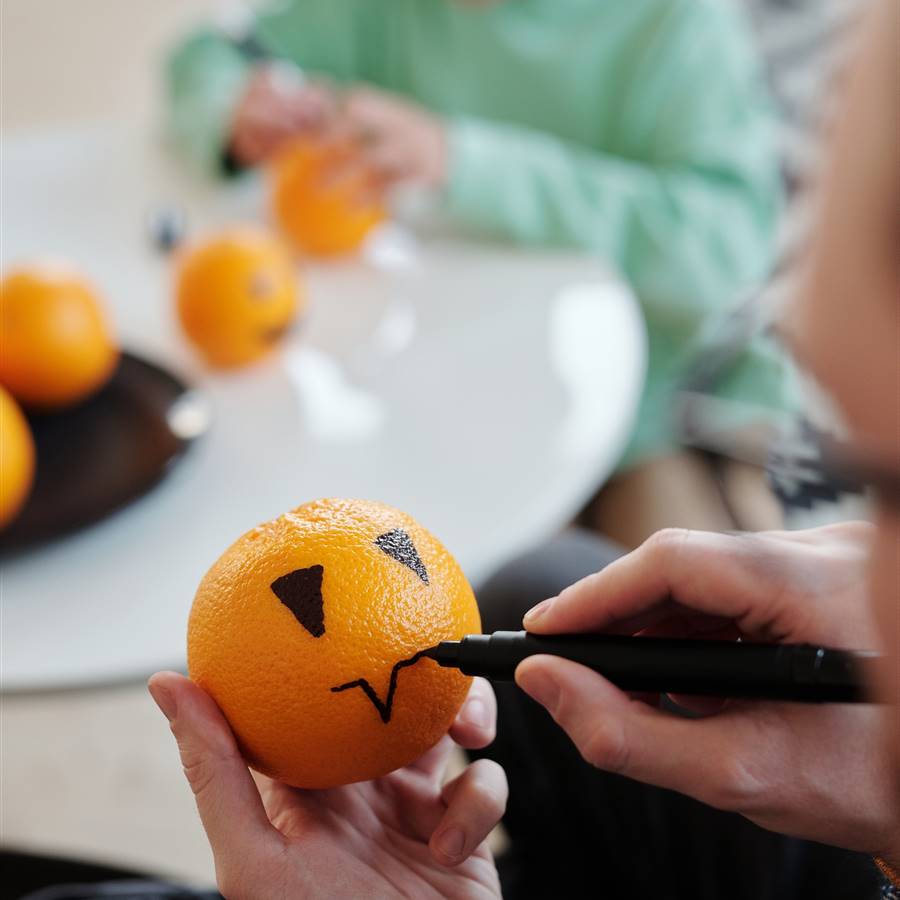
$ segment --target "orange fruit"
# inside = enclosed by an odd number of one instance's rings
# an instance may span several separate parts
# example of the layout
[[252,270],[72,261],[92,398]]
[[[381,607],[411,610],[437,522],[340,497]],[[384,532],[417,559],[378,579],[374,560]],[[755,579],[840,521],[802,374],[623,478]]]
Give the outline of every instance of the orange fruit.
[[28,422],[12,396],[0,386],[0,529],[8,524],[16,515],[26,500],[33,480],[34,470],[34,445]]
[[323,176],[330,166],[339,166],[355,152],[348,144],[326,144],[306,139],[291,143],[277,155],[271,166],[270,194],[272,213],[282,232],[300,251],[316,256],[332,256],[356,250],[370,230],[386,217],[380,204],[362,198],[372,193],[373,186],[360,170],[332,185],[323,183]]
[[180,321],[187,335],[211,364],[219,366],[237,366],[253,361],[270,352],[293,323],[301,301],[298,277],[287,248],[265,230],[251,227],[239,227],[222,232],[188,247],[178,255],[176,279],[176,302]]
[[388,506],[372,501],[328,499],[307,503],[244,534],[219,559],[202,579],[191,610],[188,632],[188,667],[191,678],[215,699],[231,726],[250,766],[287,784],[305,788],[324,788],[378,777],[417,759],[445,734],[466,696],[471,679],[426,658],[413,661],[414,654],[443,640],[481,631],[474,595],[457,563],[437,539],[408,516]]
[[0,283],[0,381],[24,405],[42,408],[62,407],[82,400],[103,385],[113,372],[118,359],[118,351],[107,327],[100,302],[94,288],[77,273],[61,266],[35,265],[17,269],[6,275]]

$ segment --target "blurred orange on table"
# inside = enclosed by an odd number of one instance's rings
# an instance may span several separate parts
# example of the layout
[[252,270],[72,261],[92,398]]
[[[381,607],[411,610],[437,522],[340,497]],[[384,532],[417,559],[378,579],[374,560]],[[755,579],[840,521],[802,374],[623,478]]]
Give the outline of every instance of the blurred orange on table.
[[177,254],[176,301],[179,318],[186,333],[210,363],[217,366],[236,366],[251,362],[270,352],[289,329],[304,301],[296,270],[287,247],[264,229],[247,226],[233,228],[186,247]]
[[327,499],[308,503],[251,530],[235,542],[210,569],[199,586],[190,615],[188,634],[188,667],[191,678],[214,698],[230,723],[249,765],[281,781],[302,788],[324,788],[378,777],[414,761],[442,738],[452,723],[468,692],[471,679],[418,654],[443,640],[457,639],[481,629],[475,597],[459,566],[440,542],[412,518],[389,506],[370,501]]
[[[352,165],[355,149],[348,143],[326,143],[308,139],[302,139],[291,143],[280,152],[270,166],[270,193],[272,214],[280,229],[299,251],[318,256],[330,256],[348,253],[358,248],[371,229],[385,219],[384,209],[377,199],[376,185],[364,169]],[[327,181],[329,174],[342,169],[345,173],[332,182]]]
[[12,521],[26,500],[32,484],[35,466],[35,454],[33,438],[27,420],[12,396],[0,386],[0,529]]
[[63,266],[40,264],[11,270],[0,282],[0,382],[25,406],[49,409],[63,407],[84,399],[103,385],[111,376],[119,357],[119,352],[107,325],[100,300],[92,285],[78,273]]

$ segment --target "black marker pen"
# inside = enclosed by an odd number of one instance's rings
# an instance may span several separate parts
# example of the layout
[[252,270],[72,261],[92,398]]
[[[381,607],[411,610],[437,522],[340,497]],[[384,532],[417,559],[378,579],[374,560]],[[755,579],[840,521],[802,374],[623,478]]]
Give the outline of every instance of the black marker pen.
[[866,702],[862,668],[878,658],[874,652],[847,651],[802,644],[771,644],[590,634],[537,636],[526,632],[499,631],[489,635],[469,635],[458,641],[446,641],[422,653],[444,667],[454,667],[468,675],[479,675],[494,680],[512,680],[517,665],[530,655],[544,654],[562,657],[589,667],[626,691],[691,694],[721,697],[809,702]]

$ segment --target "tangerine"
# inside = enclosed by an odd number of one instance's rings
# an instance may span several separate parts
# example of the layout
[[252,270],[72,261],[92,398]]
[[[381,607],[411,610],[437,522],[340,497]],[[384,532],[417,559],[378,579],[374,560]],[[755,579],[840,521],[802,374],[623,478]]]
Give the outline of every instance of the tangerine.
[[481,630],[475,597],[458,564],[436,538],[408,516],[391,507],[372,501],[326,499],[307,503],[244,534],[219,559],[202,579],[193,604],[188,627],[188,667],[191,678],[214,698],[231,725],[249,765],[282,782],[301,788],[325,788],[378,777],[417,759],[446,733],[465,698],[471,679],[417,655],[422,649]]
[[35,465],[35,455],[33,439],[27,420],[12,396],[0,386],[0,529],[12,521],[26,500],[32,484]]
[[302,139],[291,143],[278,154],[271,165],[271,208],[275,220],[286,237],[302,252],[319,256],[331,256],[347,253],[357,249],[371,229],[385,218],[384,210],[378,202],[362,199],[372,193],[374,186],[362,170],[355,170],[337,184],[328,184],[322,179],[328,169],[349,160],[355,151],[349,144]]
[[222,367],[241,365],[255,360],[269,353],[292,325],[302,298],[295,269],[287,249],[278,239],[262,229],[245,226],[227,230],[190,246],[179,253],[176,277],[176,302],[180,321],[187,335],[211,364]]
[[0,355],[0,381],[23,405],[41,408],[58,408],[80,401],[101,387],[112,374],[118,359],[118,350],[108,330],[98,296],[93,287],[77,273],[62,266],[40,264],[13,270],[0,281],[0,330],[2,334],[2,351]]

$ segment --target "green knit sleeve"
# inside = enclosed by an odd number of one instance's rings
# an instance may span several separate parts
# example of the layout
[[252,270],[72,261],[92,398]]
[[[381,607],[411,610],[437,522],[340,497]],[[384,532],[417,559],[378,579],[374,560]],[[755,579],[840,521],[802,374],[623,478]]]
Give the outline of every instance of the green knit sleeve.
[[684,3],[668,29],[660,29],[611,84],[597,85],[597,97],[616,90],[621,98],[619,120],[602,150],[515,125],[461,116],[449,125],[451,171],[444,199],[446,211],[460,222],[526,242],[584,247],[615,263],[631,282],[641,300],[651,329],[671,347],[686,348],[700,337],[711,310],[729,305],[737,291],[764,275],[771,259],[774,227],[780,207],[780,186],[772,118],[750,53],[733,22],[706,22],[712,4],[702,3],[699,15],[687,11]]

